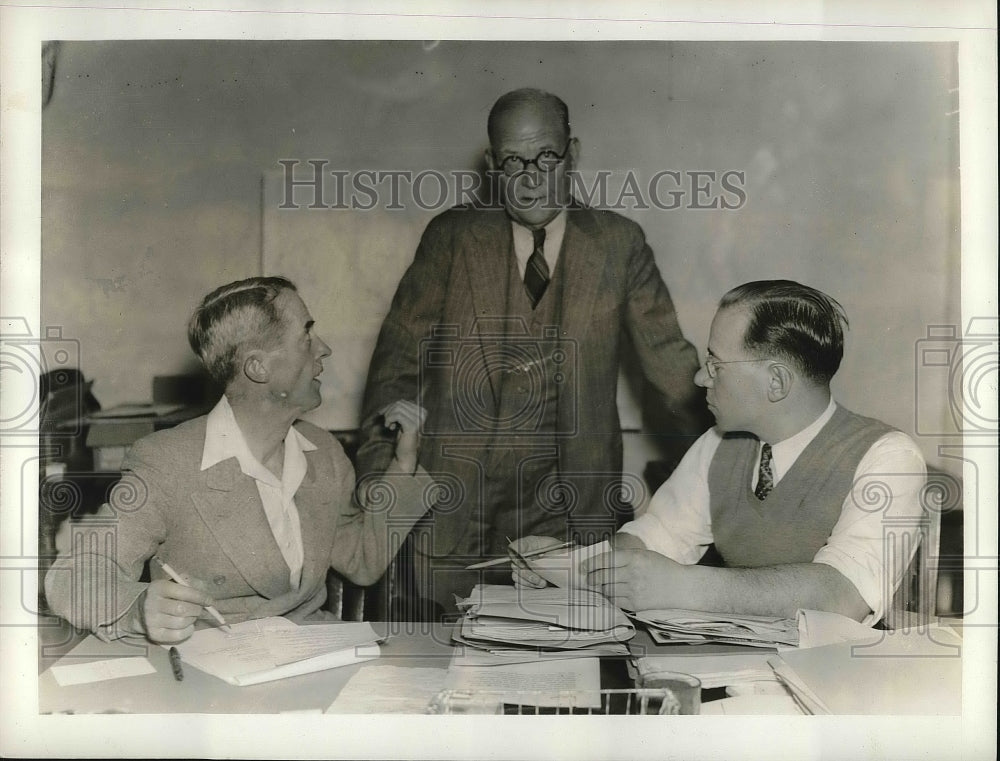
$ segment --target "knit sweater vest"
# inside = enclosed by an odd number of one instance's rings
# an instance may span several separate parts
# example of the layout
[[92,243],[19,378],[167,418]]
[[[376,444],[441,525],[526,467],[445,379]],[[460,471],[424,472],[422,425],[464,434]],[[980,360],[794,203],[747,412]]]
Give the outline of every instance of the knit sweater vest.
[[844,501],[853,487],[856,468],[865,454],[879,438],[894,429],[879,421],[855,414],[838,405],[832,417],[809,444],[763,502],[753,494],[752,482],[759,450],[759,440],[749,433],[735,432],[725,434],[711,463],[708,476],[712,527],[714,542],[728,567],[757,567],[781,564],[811,562],[817,551],[825,544],[841,514]]

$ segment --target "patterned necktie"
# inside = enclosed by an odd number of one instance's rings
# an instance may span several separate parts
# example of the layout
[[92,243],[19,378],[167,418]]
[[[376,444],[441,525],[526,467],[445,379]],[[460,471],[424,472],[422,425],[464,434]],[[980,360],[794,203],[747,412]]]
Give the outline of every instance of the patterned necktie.
[[532,230],[534,242],[533,251],[526,265],[524,279],[524,284],[533,309],[535,308],[544,294],[549,282],[549,269],[544,257],[545,228]]
[[772,469],[772,450],[771,445],[767,443],[763,443],[761,450],[761,455],[758,476],[758,481],[754,492],[757,499],[763,501],[773,489],[774,485]]

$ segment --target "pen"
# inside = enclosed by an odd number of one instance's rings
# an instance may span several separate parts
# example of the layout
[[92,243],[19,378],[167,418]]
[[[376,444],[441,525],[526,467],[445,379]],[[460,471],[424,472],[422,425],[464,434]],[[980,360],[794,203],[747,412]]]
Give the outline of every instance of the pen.
[[169,659],[175,681],[183,681],[184,676],[183,673],[182,663],[180,654],[176,647],[169,647]]
[[[564,543],[535,550],[523,553],[518,553],[518,558],[526,558],[540,556],[558,550],[573,546],[575,542],[569,541]],[[514,558],[508,557],[506,558],[499,558],[467,566],[465,570],[472,570],[500,565],[511,562]]]
[[[173,569],[166,563],[154,555],[154,560],[161,566],[164,571],[173,581],[186,587],[192,586],[187,582]],[[217,609],[212,606],[206,606],[206,610],[219,624],[221,629],[227,633],[231,632],[231,629]]]

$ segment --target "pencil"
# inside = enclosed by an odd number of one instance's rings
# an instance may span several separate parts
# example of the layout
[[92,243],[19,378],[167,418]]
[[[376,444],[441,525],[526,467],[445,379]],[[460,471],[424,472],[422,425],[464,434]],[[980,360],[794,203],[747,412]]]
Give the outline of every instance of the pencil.
[[[569,541],[561,544],[547,547],[523,553],[519,553],[520,557],[525,558],[540,556],[551,552],[573,546],[575,542]],[[500,558],[471,565],[466,567],[465,570],[472,570],[496,566],[511,562],[514,558],[508,557],[506,558]]]
[[181,657],[179,652],[176,647],[169,647],[169,659],[175,681],[183,681],[184,676],[183,671]]
[[[154,555],[154,560],[159,564],[167,575],[175,582],[190,589],[191,585],[187,582],[173,569],[166,563]],[[232,630],[217,609],[212,606],[206,606],[205,610],[218,622],[222,630],[228,633]]]

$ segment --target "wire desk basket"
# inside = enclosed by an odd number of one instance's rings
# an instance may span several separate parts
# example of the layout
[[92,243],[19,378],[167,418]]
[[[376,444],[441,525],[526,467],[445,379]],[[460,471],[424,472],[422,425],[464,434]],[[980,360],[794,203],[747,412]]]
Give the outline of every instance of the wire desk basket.
[[452,715],[475,714],[528,715],[676,715],[681,713],[680,703],[671,690],[664,688],[632,688],[628,689],[602,689],[595,691],[525,691],[517,693],[495,691],[443,690],[436,695],[428,706],[427,713]]

